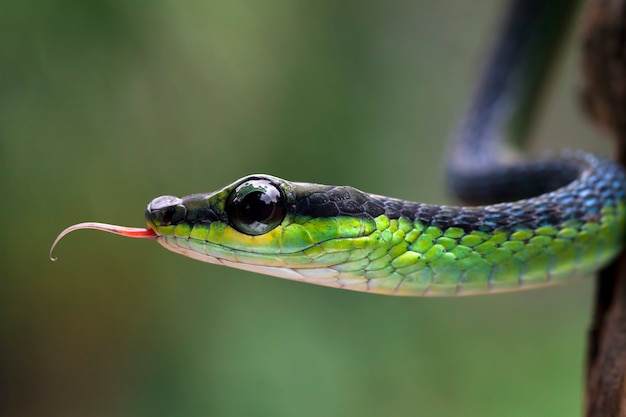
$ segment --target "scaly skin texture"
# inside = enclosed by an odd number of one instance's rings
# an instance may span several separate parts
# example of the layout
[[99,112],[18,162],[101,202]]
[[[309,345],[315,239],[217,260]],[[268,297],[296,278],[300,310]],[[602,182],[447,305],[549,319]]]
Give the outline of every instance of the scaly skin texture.
[[128,236],[155,237],[165,248],[199,260],[306,282],[354,290],[397,295],[445,295],[472,294],[529,288],[563,281],[575,276],[588,274],[607,263],[623,246],[626,209],[624,172],[613,163],[581,151],[569,151],[555,157],[536,160],[501,160],[500,145],[508,126],[525,133],[531,109],[565,27],[577,3],[568,1],[514,0],[511,5],[477,91],[452,145],[447,168],[449,185],[462,200],[474,204],[496,204],[474,207],[455,207],[423,204],[365,193],[350,187],[291,182],[262,174],[244,178],[216,192],[183,197],[163,196],[151,201],[146,212],[149,229],[136,231],[118,226],[86,223],[67,228],[59,237],[79,228],[94,228]]
[[[367,292],[396,295],[461,295],[513,290],[555,283],[589,273],[609,261],[621,247],[626,213],[624,174],[613,163],[579,151],[565,156],[579,169],[579,178],[551,193],[517,202],[478,207],[454,207],[423,204],[363,193],[355,188],[290,182],[272,176],[258,175],[244,178],[214,193],[187,196],[175,202],[180,213],[176,224],[162,225],[160,220],[171,206],[157,204],[147,210],[148,225],[159,235],[158,242],[168,249],[204,261],[315,284]],[[225,206],[228,195],[241,183],[252,178],[269,180],[282,189],[285,196],[287,212],[283,222],[267,233],[252,237],[233,228]]]

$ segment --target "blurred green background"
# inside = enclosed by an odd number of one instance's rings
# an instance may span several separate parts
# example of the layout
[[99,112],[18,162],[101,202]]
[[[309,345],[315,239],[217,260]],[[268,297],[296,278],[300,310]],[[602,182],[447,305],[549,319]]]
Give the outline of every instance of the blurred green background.
[[[0,337],[0,411],[7,416],[308,416],[337,415],[382,416],[568,416],[581,414],[585,341],[591,310],[592,279],[583,280],[558,288],[494,296],[453,299],[405,299],[339,291],[204,264],[168,252],[153,242],[127,239],[94,232],[79,232],[63,240],[57,249],[58,263],[49,262],[48,250],[56,234],[70,224],[88,220],[142,226],[145,206],[154,196],[211,191],[249,173],[262,172],[302,181],[353,185],[366,191],[428,202],[453,202],[443,188],[442,166],[446,143],[470,94],[503,2],[494,0],[475,2],[399,0],[384,2],[288,0],[249,1],[46,0],[4,2],[0,7],[0,150],[4,212],[1,244]],[[608,154],[610,145],[588,126],[577,107],[577,54],[572,42],[556,77],[536,131],[535,150],[578,146]]]

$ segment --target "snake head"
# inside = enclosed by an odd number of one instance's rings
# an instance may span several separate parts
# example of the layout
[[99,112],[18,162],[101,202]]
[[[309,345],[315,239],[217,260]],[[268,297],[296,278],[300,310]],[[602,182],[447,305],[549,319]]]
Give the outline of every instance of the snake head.
[[[228,236],[223,236],[223,232],[238,233],[242,236],[233,235],[234,241],[245,236],[253,237],[268,234],[284,222],[288,212],[293,213],[295,209],[292,203],[294,199],[293,190],[289,182],[266,175],[254,175],[239,180],[215,192],[203,194],[194,194],[180,198],[173,196],[160,196],[151,201],[146,210],[146,219],[149,226],[160,236],[166,237],[171,236],[202,240],[217,243],[228,240]],[[210,241],[208,234],[212,231]]]
[[160,244],[171,251],[206,262],[225,265],[283,277],[293,278],[294,270],[305,268],[313,269],[346,262],[354,248],[352,240],[369,236],[376,228],[373,214],[382,212],[384,208],[376,206],[369,196],[351,187],[341,187],[292,182],[268,175],[252,175],[240,179],[221,189],[211,193],[189,195],[184,197],[162,196],[155,199],[147,206],[146,217],[148,225],[155,233]]

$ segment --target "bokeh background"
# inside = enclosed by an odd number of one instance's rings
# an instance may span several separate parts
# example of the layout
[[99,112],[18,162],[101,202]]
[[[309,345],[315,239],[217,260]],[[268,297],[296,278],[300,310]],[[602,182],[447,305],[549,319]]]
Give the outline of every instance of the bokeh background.
[[[236,0],[99,0],[4,1],[0,8],[0,170],[4,220],[0,231],[0,412],[6,416],[306,416],[337,415],[382,416],[568,416],[581,414],[585,340],[591,315],[592,279],[557,288],[494,296],[453,299],[403,299],[339,291],[204,264],[168,252],[155,243],[88,231],[72,234],[57,247],[58,263],[49,262],[48,250],[56,234],[70,224],[87,220],[142,226],[144,206],[155,196],[211,191],[249,173],[262,172],[302,181],[353,185],[366,191],[428,202],[454,202],[445,192],[442,169],[446,143],[470,94],[503,2],[494,0],[468,2],[404,0],[381,2],[289,0],[248,1]],[[577,107],[577,57],[575,40],[565,53],[535,131],[534,151],[578,146],[609,155],[611,145],[587,124]]]

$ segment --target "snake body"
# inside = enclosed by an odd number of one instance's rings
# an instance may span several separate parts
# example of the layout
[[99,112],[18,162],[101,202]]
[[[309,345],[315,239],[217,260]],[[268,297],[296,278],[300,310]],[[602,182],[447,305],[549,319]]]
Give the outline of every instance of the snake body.
[[349,186],[333,186],[289,181],[269,175],[249,175],[215,192],[182,197],[164,196],[154,199],[146,208],[147,232],[136,232],[146,237],[155,237],[164,248],[198,260],[309,283],[366,292],[410,296],[475,294],[528,288],[555,283],[592,272],[609,262],[622,247],[626,217],[626,182],[623,170],[612,162],[583,151],[567,151],[550,158],[531,161],[503,161],[498,147],[505,127],[518,113],[526,91],[536,88],[551,54],[544,38],[536,33],[558,1],[517,0],[511,7],[475,97],[455,139],[448,166],[449,183],[461,198],[483,206],[445,206],[419,203],[366,193]]
[[[452,207],[417,203],[365,193],[348,186],[332,186],[292,182],[265,175],[255,175],[244,178],[214,193],[193,195],[179,199],[167,196],[156,199],[149,205],[146,215],[150,226],[158,236],[158,242],[169,250],[203,261],[316,284],[367,292],[398,295],[451,295],[483,293],[549,284],[592,272],[612,258],[621,246],[625,216],[624,175],[616,165],[587,153],[578,152],[566,157],[580,166],[580,176],[568,185],[548,194],[516,202],[474,207]],[[251,236],[235,229],[229,214],[228,199],[242,184],[261,183],[257,189],[274,186],[282,194],[280,204],[284,204],[285,215],[278,225],[266,233]]]

